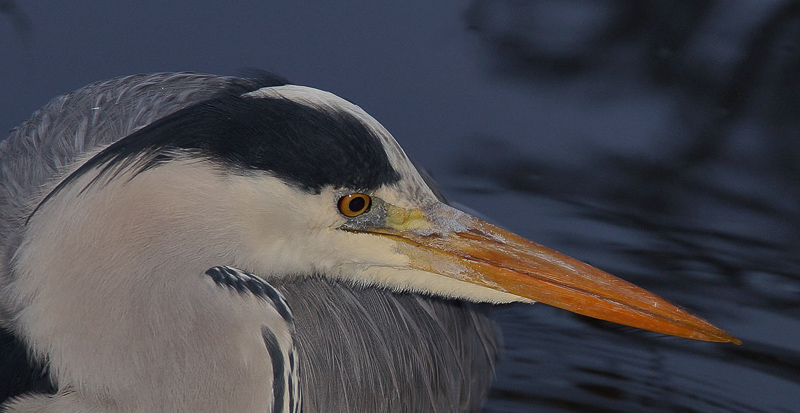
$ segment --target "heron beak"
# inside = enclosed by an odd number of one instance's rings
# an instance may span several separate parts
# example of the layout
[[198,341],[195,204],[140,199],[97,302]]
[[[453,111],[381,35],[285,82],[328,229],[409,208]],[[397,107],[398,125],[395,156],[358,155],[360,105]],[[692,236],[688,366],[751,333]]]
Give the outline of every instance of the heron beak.
[[741,344],[740,340],[706,321],[683,310],[650,292],[582,262],[542,246],[494,225],[443,204],[436,204],[426,209],[407,209],[384,203],[380,222],[364,223],[348,230],[390,237],[398,241],[400,252],[409,257],[411,267],[515,295],[525,301],[537,301],[587,316],[665,334],[700,340]]

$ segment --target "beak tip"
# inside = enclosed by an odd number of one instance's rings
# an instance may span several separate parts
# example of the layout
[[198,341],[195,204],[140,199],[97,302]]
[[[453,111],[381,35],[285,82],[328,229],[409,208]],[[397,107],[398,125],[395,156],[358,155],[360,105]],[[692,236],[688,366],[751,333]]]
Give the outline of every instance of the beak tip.
[[724,337],[722,342],[729,342],[733,344],[738,346],[743,344],[742,340],[739,339],[731,335],[728,335]]
[[735,345],[742,345],[742,340],[717,327],[710,324],[704,321],[708,328],[698,329],[696,334],[691,335],[686,337],[689,338],[697,339],[705,341],[724,343],[731,343]]

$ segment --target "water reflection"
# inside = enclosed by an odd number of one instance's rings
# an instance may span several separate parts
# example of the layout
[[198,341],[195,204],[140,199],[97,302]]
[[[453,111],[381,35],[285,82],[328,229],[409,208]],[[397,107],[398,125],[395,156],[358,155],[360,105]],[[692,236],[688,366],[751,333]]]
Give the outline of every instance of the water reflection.
[[9,19],[16,33],[26,39],[29,36],[31,31],[31,23],[29,18],[14,0],[0,0],[0,15],[1,15]]
[[[644,150],[630,151],[612,146],[618,137],[608,136],[589,119],[574,118],[586,132],[585,146],[574,148],[588,161],[572,162],[524,149],[500,137],[473,137],[471,147],[482,151],[465,150],[454,169],[453,185],[470,204],[514,190],[525,202],[542,205],[536,214],[551,223],[553,242],[568,246],[600,267],[670,298],[743,336],[745,344],[740,347],[681,342],[543,308],[512,307],[496,312],[506,334],[507,353],[487,411],[582,411],[605,412],[657,411],[738,412],[795,411],[800,402],[800,321],[800,139],[800,82],[800,5],[795,2],[659,2],[657,1],[474,1],[466,14],[467,25],[480,39],[491,74],[537,94],[544,83],[592,85],[623,76],[641,85],[633,94],[656,94],[668,116]],[[600,87],[603,103],[618,105],[634,119],[642,113],[635,102]],[[581,232],[568,229],[575,221],[584,221]],[[546,244],[541,235],[525,234]],[[592,103],[576,98],[576,105]]]

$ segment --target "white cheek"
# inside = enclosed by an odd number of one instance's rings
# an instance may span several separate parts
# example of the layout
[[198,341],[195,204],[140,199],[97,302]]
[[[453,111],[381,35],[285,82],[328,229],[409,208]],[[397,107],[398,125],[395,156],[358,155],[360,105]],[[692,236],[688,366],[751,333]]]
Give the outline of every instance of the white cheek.
[[232,197],[238,201],[231,205],[229,215],[233,216],[241,234],[235,265],[266,278],[277,277],[323,275],[333,277],[347,277],[348,270],[343,269],[350,263],[372,259],[376,251],[389,250],[390,245],[380,245],[373,240],[362,240],[373,236],[355,234],[337,229],[347,221],[337,210],[335,192],[329,188],[318,194],[310,194],[274,178],[254,177],[232,184]]

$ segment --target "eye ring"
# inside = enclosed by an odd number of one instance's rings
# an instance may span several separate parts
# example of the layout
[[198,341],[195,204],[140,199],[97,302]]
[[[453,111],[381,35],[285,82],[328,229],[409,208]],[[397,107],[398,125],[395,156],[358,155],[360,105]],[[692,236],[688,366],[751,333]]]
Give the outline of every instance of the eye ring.
[[371,197],[362,193],[353,193],[341,197],[338,202],[338,210],[344,215],[348,217],[355,217],[368,211],[371,204]]

